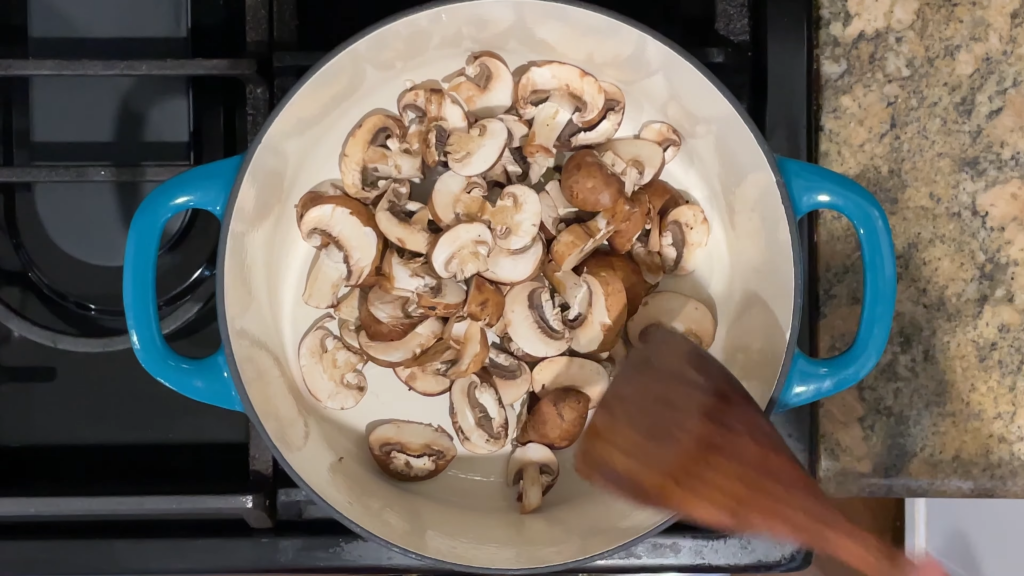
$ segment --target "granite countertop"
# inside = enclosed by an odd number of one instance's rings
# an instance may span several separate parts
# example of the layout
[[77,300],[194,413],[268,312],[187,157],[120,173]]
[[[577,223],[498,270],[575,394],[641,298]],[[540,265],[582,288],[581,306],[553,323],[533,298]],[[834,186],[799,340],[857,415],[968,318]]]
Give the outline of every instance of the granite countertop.
[[[874,373],[860,385],[820,403],[820,480],[831,495],[1024,497],[1024,97],[1024,11],[1019,0],[958,1],[940,0],[820,0],[819,60],[821,83],[820,164],[855,178],[876,195],[889,215],[896,247],[899,284],[895,321],[887,352]],[[821,318],[819,344],[822,354],[833,354],[848,346],[857,327],[861,289],[859,253],[852,227],[838,216],[822,216],[818,231]]]

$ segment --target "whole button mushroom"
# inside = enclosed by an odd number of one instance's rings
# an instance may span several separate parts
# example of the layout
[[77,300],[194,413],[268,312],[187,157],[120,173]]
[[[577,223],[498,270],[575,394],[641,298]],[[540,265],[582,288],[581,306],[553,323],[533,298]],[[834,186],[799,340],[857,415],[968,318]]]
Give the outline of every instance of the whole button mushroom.
[[566,200],[574,207],[587,212],[596,212],[613,207],[625,196],[625,185],[623,180],[605,164],[593,149],[585,149],[575,153],[567,159],[562,169],[561,180],[561,191]]

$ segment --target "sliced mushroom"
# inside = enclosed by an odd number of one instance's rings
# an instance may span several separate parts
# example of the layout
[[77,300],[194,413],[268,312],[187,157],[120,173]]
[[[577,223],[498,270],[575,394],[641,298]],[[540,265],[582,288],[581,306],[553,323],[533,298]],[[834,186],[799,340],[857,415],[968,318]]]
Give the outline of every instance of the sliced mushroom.
[[374,286],[369,292],[363,306],[360,308],[358,317],[360,326],[370,340],[381,342],[393,342],[403,339],[419,325],[423,319],[419,317],[410,317],[406,311],[407,298],[387,293],[378,286]]
[[652,216],[646,193],[642,189],[637,191],[628,199],[624,198],[619,202],[630,204],[635,208],[625,222],[618,226],[607,240],[610,248],[616,253],[623,254],[629,251],[636,240],[651,222]]
[[487,361],[489,346],[486,330],[479,322],[469,320],[469,325],[467,326],[459,344],[457,357],[448,374],[453,379],[462,378],[479,371]]
[[407,335],[402,339],[391,342],[378,342],[370,339],[364,330],[359,330],[358,339],[359,346],[370,360],[377,365],[388,368],[392,368],[404,365],[417,357],[440,338],[445,323],[440,318],[430,317],[419,324]]
[[468,177],[477,176],[484,173],[496,163],[506,148],[508,136],[508,130],[502,121],[492,118],[488,118],[475,123],[467,133],[449,133],[445,148],[449,168],[458,174]]
[[543,360],[534,367],[532,374],[534,392],[542,398],[548,394],[560,388],[573,388],[584,392],[590,399],[589,408],[593,409],[599,404],[610,383],[610,379],[607,373],[599,363],[588,359],[568,356],[561,356]]
[[582,354],[606,352],[611,349],[619,339],[627,319],[627,297],[622,281],[613,272],[602,270],[594,270],[589,273],[584,273],[580,278],[589,288],[591,303],[589,310],[583,317],[582,321],[572,333],[571,349]]
[[522,350],[522,348],[512,340],[510,335],[506,333],[500,339],[502,347],[509,351],[515,357],[520,360],[527,363],[536,363],[544,358],[529,354]]
[[486,327],[491,328],[502,318],[505,302],[504,294],[493,284],[479,275],[468,280],[468,295],[465,299],[465,305],[463,312],[469,319],[480,322]]
[[484,381],[474,374],[455,380],[451,388],[449,412],[455,432],[461,443],[468,451],[477,454],[489,454],[497,451],[504,447],[508,440],[509,424],[506,410],[494,385]]
[[697,254],[707,243],[710,231],[708,222],[703,209],[694,204],[685,204],[670,211],[661,221],[660,253],[664,271],[669,274],[682,275],[691,273],[694,269],[694,264]]
[[664,154],[660,145],[646,140],[636,139],[610,140],[596,149],[602,161],[612,169],[624,181],[624,191],[627,196],[631,195],[637,188],[649,182],[657,176],[664,164]]
[[347,293],[345,287],[348,273],[348,269],[344,264],[336,263],[328,258],[324,257],[322,251],[317,251],[313,256],[302,296],[303,301],[310,307],[322,309],[328,309],[337,305],[342,294]]
[[616,85],[606,82],[600,82],[605,94],[605,101],[603,115],[599,123],[592,128],[575,135],[570,140],[572,148],[597,145],[608,141],[614,137],[622,123],[625,111],[625,98],[622,92]]
[[360,308],[365,301],[367,292],[360,289],[353,289],[342,296],[334,307],[334,314],[340,320],[355,322],[358,318]]
[[460,175],[453,171],[448,171],[439,176],[435,184],[428,205],[431,215],[438,225],[446,229],[458,223],[461,215],[482,213],[487,205],[486,198],[487,188],[485,183],[482,179],[475,177],[469,178]]
[[643,301],[637,313],[627,323],[627,332],[631,343],[636,347],[640,341],[639,336],[643,329],[652,324],[657,323],[685,336],[705,349],[710,348],[714,341],[717,325],[709,309],[703,304],[695,299],[685,295],[671,292],[657,292],[647,296]]
[[578,270],[580,274],[588,273],[592,274],[598,271],[605,271],[616,275],[623,284],[627,300],[627,317],[632,317],[638,309],[644,297],[654,287],[645,281],[643,274],[638,264],[628,256],[614,253],[604,250],[599,250],[594,253],[583,262]]
[[545,243],[542,237],[538,236],[535,241],[525,248],[517,251],[507,250],[496,246],[487,259],[487,269],[479,274],[490,281],[505,285],[516,284],[534,277],[539,273],[541,264],[545,256]]
[[536,184],[541,178],[545,171],[554,166],[556,153],[556,143],[566,127],[570,123],[577,106],[576,101],[572,95],[563,91],[551,92],[546,101],[537,108],[528,137],[522,147],[523,154],[527,159],[529,166],[529,181]]
[[569,447],[578,439],[585,427],[590,407],[590,397],[579,389],[564,387],[551,391],[542,397],[531,397],[524,424],[518,431],[516,442],[520,444],[537,443],[542,444],[553,450],[561,450]]
[[557,481],[559,473],[559,465],[554,453],[548,448],[540,444],[532,443],[517,447],[512,453],[509,460],[507,476],[509,486],[518,487],[518,494],[517,499],[520,503],[520,514],[527,514],[539,508],[542,502],[543,496],[547,494]]
[[[550,247],[550,257],[560,270],[570,270],[575,267],[604,243],[615,230],[616,223],[621,217],[616,207],[609,214],[606,210],[587,222],[574,224],[568,227],[556,236]],[[621,204],[622,208],[627,208],[626,204]]]
[[494,207],[488,210],[485,217],[491,226],[495,244],[499,247],[508,250],[520,250],[529,246],[535,239],[539,231],[541,219],[541,204],[537,193],[527,186],[515,184],[505,187],[500,194]]
[[555,305],[548,287],[538,282],[530,281],[515,286],[505,295],[506,299],[504,317],[507,331],[512,340],[527,354],[541,358],[548,358],[565,352],[569,345],[570,335],[562,320],[561,314]]
[[565,303],[567,309],[563,313],[563,319],[567,327],[574,329],[579,327],[590,310],[592,297],[589,284],[585,282],[575,273],[571,270],[561,270],[554,262],[549,260],[545,264],[543,268],[543,275],[561,297]]
[[520,148],[525,142],[530,130],[530,124],[524,120],[513,114],[502,114],[495,117],[504,123],[509,132],[507,148],[512,149]]
[[595,150],[587,149],[576,152],[568,158],[562,169],[560,190],[567,202],[580,210],[596,212],[613,207],[625,196],[625,185],[622,178],[607,165],[601,159]]
[[512,74],[505,62],[494,52],[479,52],[471,55],[467,58],[464,74],[456,77],[449,83],[448,89],[464,103],[468,112],[477,118],[492,118],[508,110],[512,105],[514,82]]
[[378,426],[371,431],[367,438],[370,454],[383,473],[396,480],[413,482],[431,479],[442,473],[457,455],[457,449],[451,436],[440,426],[401,420],[393,420]]
[[419,394],[430,397],[437,396],[448,392],[452,383],[452,379],[449,375],[449,371],[454,364],[459,352],[444,341],[439,341],[433,345],[407,367],[394,367],[394,374],[408,387]]
[[565,94],[581,104],[581,109],[571,117],[578,126],[588,126],[600,117],[604,109],[605,96],[603,88],[597,78],[575,66],[559,62],[547,62],[529,67],[520,78],[516,86],[516,108],[523,119],[532,120],[540,109],[534,104],[537,98],[547,94],[549,99],[556,94]]
[[428,292],[417,294],[417,305],[423,313],[430,316],[445,317],[450,317],[460,312],[466,304],[467,298],[467,290],[460,283],[453,279],[442,279],[435,288]]
[[321,323],[304,336],[299,345],[299,363],[304,383],[311,396],[327,409],[344,410],[356,406],[367,393],[367,381],[361,370],[367,361],[363,356],[346,348],[328,328]]
[[383,280],[380,287],[384,290],[395,295],[410,297],[416,294],[433,292],[439,288],[440,279],[436,277],[426,257],[418,256],[411,258],[405,258],[394,248],[390,248],[384,257],[381,268]]
[[661,258],[658,252],[650,249],[646,243],[639,242],[635,242],[630,252],[632,258],[640,269],[645,282],[651,285],[657,285],[662,280],[664,272]]
[[679,192],[673,187],[660,179],[654,179],[643,186],[639,191],[643,191],[647,196],[650,208],[652,214],[660,216],[666,214],[673,209],[685,203],[685,200]]
[[402,93],[398,100],[398,108],[409,128],[406,140],[414,151],[419,152],[428,166],[435,167],[443,157],[445,144],[450,133],[465,133],[468,129],[468,121],[465,110],[452,97],[439,87],[432,87],[421,83],[413,86]]
[[422,179],[422,159],[405,141],[406,128],[401,119],[387,114],[377,114],[366,118],[353,129],[344,146],[339,162],[341,178],[345,192],[354,198],[376,197],[388,186],[390,179]]
[[467,330],[474,321],[461,316],[457,316],[449,318],[443,331],[442,338],[451,346],[458,350],[461,346]]
[[669,124],[662,122],[651,121],[644,124],[636,137],[656,143],[663,149],[665,164],[669,163],[678,153],[682,143],[682,138],[679,132]]
[[429,249],[434,237],[426,226],[412,223],[413,218],[425,205],[409,200],[399,200],[392,191],[388,191],[382,198],[375,211],[375,220],[382,234],[395,245],[404,249],[420,254],[425,254]]
[[351,286],[363,282],[378,265],[383,245],[383,240],[372,213],[367,206],[345,195],[325,195],[314,192],[306,192],[295,207],[300,232],[304,240],[313,247],[328,249],[323,255],[344,267],[348,272],[343,285]]
[[561,181],[557,180],[553,180],[545,184],[544,192],[549,196],[555,208],[560,219],[567,219],[576,217],[579,213],[579,209],[568,201],[564,195],[561,185]]
[[430,254],[430,263],[440,278],[454,278],[461,281],[488,269],[488,256],[494,248],[494,242],[491,231],[486,224],[478,222],[466,222],[452,227],[438,237]]
[[511,405],[523,398],[531,388],[532,376],[529,367],[523,362],[494,345],[490,345],[485,370],[490,377],[497,390],[504,404]]
[[339,336],[341,341],[345,347],[354,352],[360,354],[364,354],[359,344],[358,337],[358,332],[357,321],[352,321],[339,319],[338,324]]

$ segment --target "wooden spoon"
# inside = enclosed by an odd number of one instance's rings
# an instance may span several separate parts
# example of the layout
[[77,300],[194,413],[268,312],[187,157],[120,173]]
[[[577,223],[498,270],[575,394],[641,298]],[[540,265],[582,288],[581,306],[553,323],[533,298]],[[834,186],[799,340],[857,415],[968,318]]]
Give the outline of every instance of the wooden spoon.
[[903,576],[910,573],[914,565],[898,550],[852,524],[832,506],[812,477],[802,468],[762,410],[733,375],[709,353],[683,336],[659,326],[650,326],[641,336],[642,344],[630,352],[580,440],[574,463],[580,476],[594,484],[622,494],[644,504],[669,509],[690,522],[723,532],[760,534],[799,544],[833,557],[870,576]]

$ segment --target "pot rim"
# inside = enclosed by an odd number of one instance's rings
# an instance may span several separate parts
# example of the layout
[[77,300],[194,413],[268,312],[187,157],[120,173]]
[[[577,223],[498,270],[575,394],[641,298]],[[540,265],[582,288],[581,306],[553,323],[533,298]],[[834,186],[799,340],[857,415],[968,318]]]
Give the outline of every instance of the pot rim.
[[[524,568],[498,568],[452,563],[409,550],[369,531],[337,510],[307,484],[293,468],[273,442],[255,412],[241,379],[226,328],[227,324],[224,302],[224,274],[217,274],[216,289],[217,316],[226,362],[245,412],[278,462],[303,491],[335,519],[358,535],[398,553],[428,564],[433,564],[447,570],[488,574],[530,574],[565,571],[592,563],[619,553],[660,532],[677,521],[674,516],[644,533],[622,544],[599,553],[559,564]],[[671,40],[645,25],[613,11],[577,0],[527,0],[560,4],[596,13],[636,29],[668,48],[692,66],[720,92],[746,125],[767,160],[780,193],[790,233],[794,274],[794,305],[788,342],[778,377],[765,410],[769,414],[775,409],[796,349],[804,297],[804,286],[797,225],[790,196],[766,140],[735,96],[698,60]],[[443,7],[473,2],[478,0],[436,0],[426,4],[394,14],[367,27],[326,54],[300,78],[270,114],[249,147],[231,192],[222,218],[216,269],[223,270],[228,231],[237,195],[256,150],[280,112],[311,78],[336,57],[362,39],[384,27],[417,14]]]

